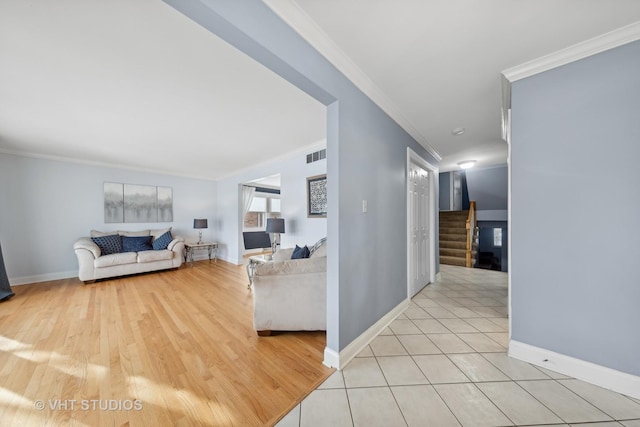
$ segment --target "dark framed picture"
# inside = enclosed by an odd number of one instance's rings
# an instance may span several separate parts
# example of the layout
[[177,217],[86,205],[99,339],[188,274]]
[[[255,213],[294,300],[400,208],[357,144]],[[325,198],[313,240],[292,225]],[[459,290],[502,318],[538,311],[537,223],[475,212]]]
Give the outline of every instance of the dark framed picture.
[[326,174],[306,178],[307,180],[307,212],[309,218],[326,218],[327,214],[327,179]]

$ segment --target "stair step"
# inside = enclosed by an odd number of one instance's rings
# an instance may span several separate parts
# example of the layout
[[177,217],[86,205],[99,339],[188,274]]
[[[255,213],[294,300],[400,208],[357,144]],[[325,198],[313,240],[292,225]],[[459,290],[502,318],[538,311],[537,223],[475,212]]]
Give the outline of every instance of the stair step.
[[[448,256],[465,258],[466,260],[466,248],[461,249],[447,248],[443,248],[441,247],[439,252],[441,256]],[[477,252],[478,251],[472,250],[471,252],[471,256],[475,259]]]
[[440,240],[439,245],[440,243],[440,249],[446,248],[455,249],[466,249],[466,240],[464,241],[446,241]]
[[440,233],[439,236],[440,241],[464,242],[466,243],[466,238],[467,238],[466,234],[444,234]]
[[464,216],[465,218],[469,216],[469,211],[468,210],[464,211],[439,211],[440,217],[448,217],[450,218]]
[[449,219],[443,220],[441,219],[439,223],[441,225],[439,226],[450,227],[457,227],[466,228],[466,219],[462,220],[453,220]]
[[460,234],[465,235],[468,233],[467,232],[466,228],[453,228],[443,227],[441,224],[440,229],[440,234],[445,234],[458,235]]
[[440,264],[459,266],[465,267],[466,263],[465,259],[456,257],[444,256],[440,256]]

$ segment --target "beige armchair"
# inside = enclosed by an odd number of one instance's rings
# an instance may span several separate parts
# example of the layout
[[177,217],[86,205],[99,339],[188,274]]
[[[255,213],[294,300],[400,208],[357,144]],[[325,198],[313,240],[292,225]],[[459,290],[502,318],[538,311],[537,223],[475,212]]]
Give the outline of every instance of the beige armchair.
[[254,327],[260,336],[269,336],[273,330],[293,331],[298,330],[326,330],[326,246],[323,239],[310,257],[305,259],[290,259],[293,249],[281,249],[274,256],[272,262],[267,262],[256,266],[253,277],[254,323]]

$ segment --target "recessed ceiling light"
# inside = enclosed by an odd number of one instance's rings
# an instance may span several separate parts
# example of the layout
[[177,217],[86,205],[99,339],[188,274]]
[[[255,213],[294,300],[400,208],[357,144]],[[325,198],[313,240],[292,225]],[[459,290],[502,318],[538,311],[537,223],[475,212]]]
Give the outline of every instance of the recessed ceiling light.
[[456,127],[458,128],[453,129],[451,133],[456,136],[461,135],[465,133],[465,128],[461,127]]
[[463,161],[458,163],[459,167],[463,169],[467,169],[473,167],[476,161],[474,160],[466,160],[468,161]]

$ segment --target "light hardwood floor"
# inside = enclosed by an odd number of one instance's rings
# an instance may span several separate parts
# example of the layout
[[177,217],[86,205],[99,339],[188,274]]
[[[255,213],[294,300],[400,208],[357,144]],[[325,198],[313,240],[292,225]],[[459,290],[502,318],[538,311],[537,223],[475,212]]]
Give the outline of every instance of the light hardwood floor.
[[[13,287],[16,296],[0,305],[0,420],[2,425],[153,425],[258,426],[274,424],[334,371],[322,365],[325,332],[295,332],[274,334],[270,337],[258,337],[252,326],[252,296],[248,290],[245,268],[222,262],[201,261],[176,270],[102,281],[85,287],[77,278]],[[42,400],[43,409],[36,408]]]

